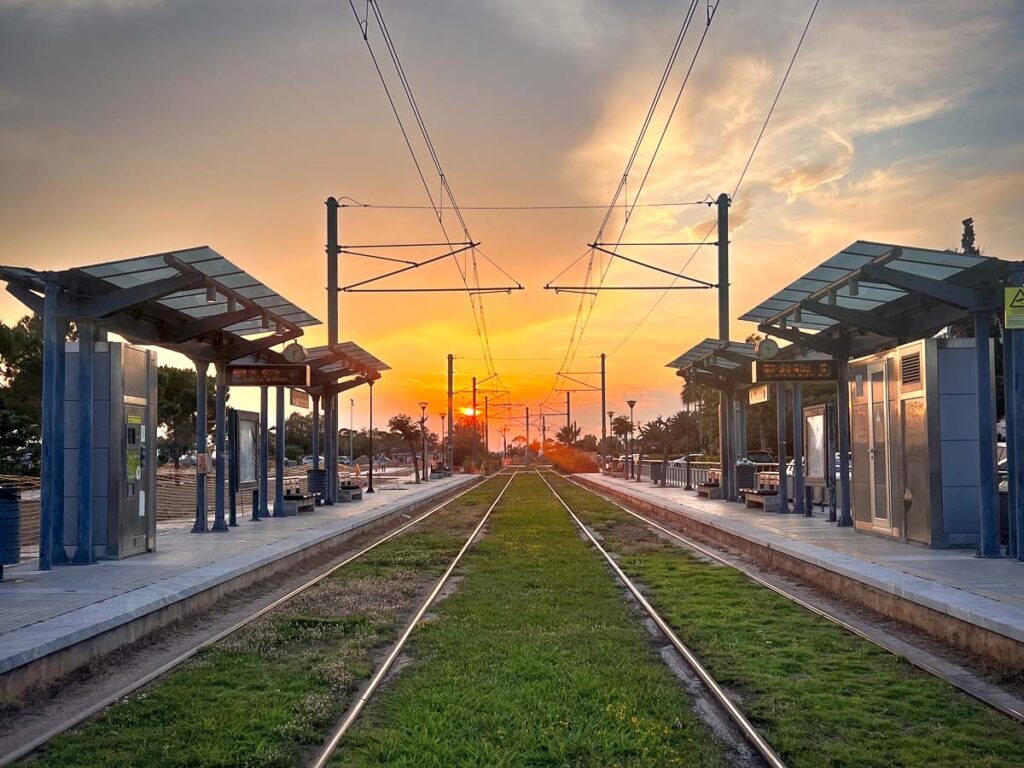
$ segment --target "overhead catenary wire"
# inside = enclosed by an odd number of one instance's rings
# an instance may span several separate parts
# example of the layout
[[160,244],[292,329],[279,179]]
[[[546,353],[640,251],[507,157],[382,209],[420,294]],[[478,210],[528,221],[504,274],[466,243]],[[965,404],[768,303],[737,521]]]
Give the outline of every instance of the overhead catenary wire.
[[[735,200],[767,129],[805,39],[821,0],[815,0],[771,105],[765,117],[760,130],[732,192],[731,201]],[[609,355],[614,354],[627,343],[646,322],[668,294],[667,289],[656,300],[634,327],[614,346]],[[701,241],[694,249],[679,270],[681,272],[685,271],[703,246],[707,244],[708,237],[717,227],[713,224],[705,233]]]

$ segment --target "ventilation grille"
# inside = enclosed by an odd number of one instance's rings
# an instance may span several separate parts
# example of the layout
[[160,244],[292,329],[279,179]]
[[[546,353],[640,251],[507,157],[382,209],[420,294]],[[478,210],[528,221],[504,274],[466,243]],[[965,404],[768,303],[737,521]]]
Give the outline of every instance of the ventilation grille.
[[921,361],[920,352],[916,352],[900,358],[901,376],[901,381],[904,386],[921,382]]

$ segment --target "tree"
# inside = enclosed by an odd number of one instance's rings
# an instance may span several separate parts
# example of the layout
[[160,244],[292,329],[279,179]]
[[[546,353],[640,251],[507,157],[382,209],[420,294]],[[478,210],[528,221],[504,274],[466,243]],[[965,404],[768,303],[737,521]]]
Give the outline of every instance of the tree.
[[976,245],[976,239],[974,227],[974,219],[969,217],[962,221],[963,231],[961,241],[961,252],[967,254],[980,255],[981,251]]
[[590,453],[597,453],[599,442],[597,436],[593,434],[587,434],[577,441],[577,447],[582,451]]
[[[164,434],[159,441],[160,447],[166,450],[176,469],[180,468],[180,457],[192,450],[199,450],[196,445],[196,387],[197,377],[194,371],[167,366],[158,366],[158,426],[164,430]],[[207,376],[207,402],[213,402],[215,397],[215,379]],[[208,432],[212,430],[215,415],[214,408],[207,407],[207,424]]]
[[419,423],[403,413],[389,418],[388,424],[390,431],[401,438],[408,447],[413,458],[414,480],[416,484],[420,484],[419,467],[415,457],[422,440],[422,434],[420,430]]
[[[296,458],[293,454],[297,454],[299,458],[312,452],[312,414],[301,414],[293,411],[287,418],[285,423],[286,455],[290,458]],[[292,447],[295,451],[289,451]]]
[[575,423],[565,425],[557,432],[556,440],[560,443],[567,446],[572,446],[579,438],[581,430]]
[[[626,441],[630,434],[631,426],[629,416],[619,415],[614,418],[611,423],[611,432],[622,441],[623,445],[626,445]],[[628,446],[623,452],[629,452]]]

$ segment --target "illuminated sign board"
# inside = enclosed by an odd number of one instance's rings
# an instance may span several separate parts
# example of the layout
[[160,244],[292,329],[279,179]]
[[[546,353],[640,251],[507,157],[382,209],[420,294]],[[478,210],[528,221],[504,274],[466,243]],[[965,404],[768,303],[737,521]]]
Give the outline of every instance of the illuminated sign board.
[[798,361],[755,360],[754,365],[754,381],[759,383],[774,382],[836,381],[838,379],[836,362],[832,360]]
[[289,389],[290,399],[290,404],[295,407],[306,409],[310,408],[310,398],[308,393],[302,390],[296,389]]
[[768,402],[769,398],[769,388],[767,384],[753,385],[748,391],[748,404],[752,405],[762,403]]
[[270,365],[255,364],[251,365],[225,365],[225,385],[233,386],[308,386],[309,380],[308,366],[303,364],[287,365]]

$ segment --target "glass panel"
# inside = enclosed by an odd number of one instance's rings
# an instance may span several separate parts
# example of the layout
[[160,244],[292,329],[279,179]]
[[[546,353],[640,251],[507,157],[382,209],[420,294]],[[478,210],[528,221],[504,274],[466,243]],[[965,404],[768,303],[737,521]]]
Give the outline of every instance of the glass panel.
[[885,370],[877,370],[870,373],[871,401],[871,435],[872,489],[874,500],[874,515],[876,519],[888,520],[887,456],[886,411],[887,404],[885,397]]

